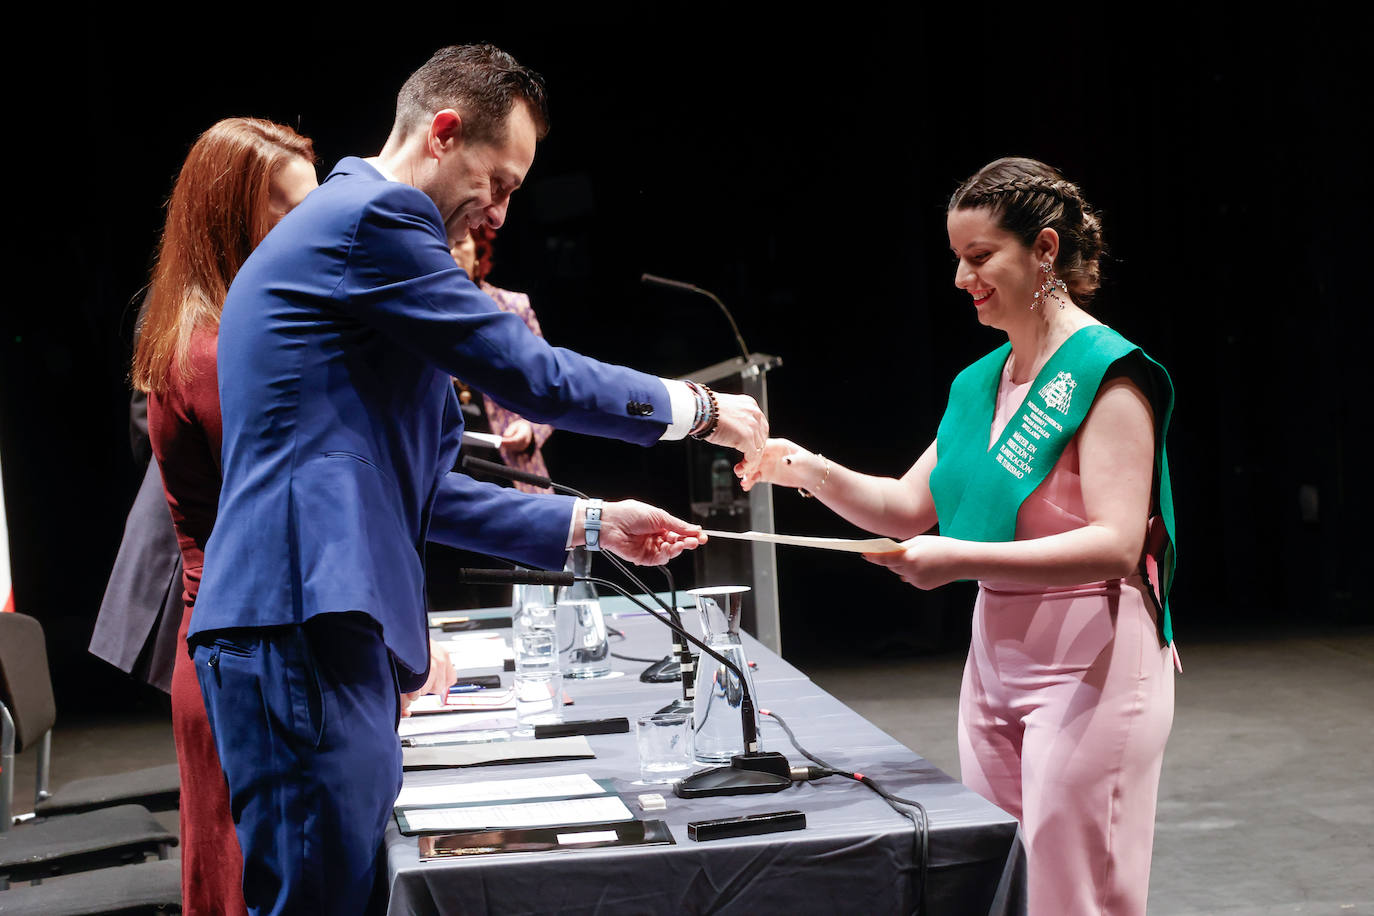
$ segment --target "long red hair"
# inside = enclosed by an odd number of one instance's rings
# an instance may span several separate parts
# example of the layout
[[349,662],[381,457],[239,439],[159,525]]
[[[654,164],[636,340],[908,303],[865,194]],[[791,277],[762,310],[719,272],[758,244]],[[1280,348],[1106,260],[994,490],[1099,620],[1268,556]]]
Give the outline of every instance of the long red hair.
[[313,164],[316,159],[311,141],[285,126],[261,119],[229,118],[212,125],[194,143],[177,178],[167,208],[167,217],[152,278],[150,297],[139,328],[131,375],[133,387],[145,392],[164,392],[170,387],[173,364],[184,379],[193,373],[189,360],[191,334],[197,327],[217,328],[228,287],[246,258],[272,227],[270,205],[272,176],[295,155]]
[[497,233],[485,222],[470,231],[474,242],[474,266],[472,279],[475,284],[484,281],[492,269],[494,260],[494,241]]

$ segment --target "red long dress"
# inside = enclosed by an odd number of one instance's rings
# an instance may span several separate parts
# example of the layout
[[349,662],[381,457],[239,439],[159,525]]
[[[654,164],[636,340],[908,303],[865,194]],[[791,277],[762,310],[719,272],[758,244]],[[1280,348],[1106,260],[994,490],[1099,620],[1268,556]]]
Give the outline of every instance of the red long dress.
[[174,363],[170,390],[148,398],[148,425],[153,451],[162,473],[164,487],[182,554],[185,603],[172,678],[172,720],[182,786],[180,808],[183,911],[188,914],[246,914],[242,888],[242,857],[231,814],[227,788],[192,662],[184,644],[201,579],[205,546],[214,524],[222,478],[220,464],[222,429],[217,383],[216,329],[197,329],[192,335],[189,379],[182,376]]

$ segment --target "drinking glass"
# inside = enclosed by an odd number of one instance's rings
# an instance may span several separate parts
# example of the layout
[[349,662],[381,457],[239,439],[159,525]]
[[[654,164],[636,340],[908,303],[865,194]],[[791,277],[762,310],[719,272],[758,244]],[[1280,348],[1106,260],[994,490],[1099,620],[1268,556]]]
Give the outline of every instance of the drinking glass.
[[692,772],[693,764],[691,715],[685,712],[643,714],[637,718],[636,738],[641,777],[638,784],[649,784],[678,781]]

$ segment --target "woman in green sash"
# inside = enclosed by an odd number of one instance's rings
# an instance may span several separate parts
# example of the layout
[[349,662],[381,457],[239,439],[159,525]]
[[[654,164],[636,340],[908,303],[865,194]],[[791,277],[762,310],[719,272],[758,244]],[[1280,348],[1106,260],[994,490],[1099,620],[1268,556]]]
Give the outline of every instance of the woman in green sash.
[[1172,633],[1166,604],[1173,563],[1173,517],[1164,444],[1173,392],[1164,369],[1084,310],[1100,283],[1101,224],[1076,187],[1043,162],[1003,158],[981,169],[953,194],[946,218],[956,261],[955,285],[969,294],[979,321],[1006,332],[1009,342],[959,373],[934,441],[901,479],[865,476],[782,439],[770,439],[757,472],[743,478],[746,490],[760,481],[798,488],[865,530],[905,540],[901,552],[866,557],[921,589],[976,578],[979,590],[960,699],[959,742],[962,781],[1020,819],[1028,855],[1031,914],[1145,913],[1160,766],[1173,715]]

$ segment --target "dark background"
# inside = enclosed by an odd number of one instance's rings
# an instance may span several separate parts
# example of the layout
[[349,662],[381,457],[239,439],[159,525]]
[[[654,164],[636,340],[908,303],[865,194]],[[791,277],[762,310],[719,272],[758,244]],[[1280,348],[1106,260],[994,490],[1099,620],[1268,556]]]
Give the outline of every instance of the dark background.
[[[500,235],[493,283],[529,292],[549,340],[668,376],[729,357],[734,349],[725,321],[707,301],[641,287],[644,270],[713,289],[733,308],[749,347],[784,358],[771,380],[774,431],[861,471],[900,475],[932,438],[952,375],[1002,339],[977,323],[967,296],[953,287],[943,203],[958,181],[999,155],[1033,155],[1061,168],[1102,212],[1112,251],[1098,313],[1171,369],[1179,397],[1170,444],[1181,558],[1174,599],[1176,631],[1294,621],[1370,622],[1370,604],[1353,596],[1357,513],[1371,503],[1364,460],[1353,444],[1365,395],[1355,376],[1368,303],[1367,150],[1354,136],[1368,118],[1356,32],[1302,13],[1262,35],[1218,16],[1111,22],[1031,16],[994,25],[958,16],[749,28],[653,21],[633,12],[601,23],[528,15],[522,23],[458,19],[421,27],[384,16],[358,27],[261,21],[194,33],[95,20],[32,32],[10,74],[13,172],[19,192],[0,347],[0,439],[17,607],[43,620],[61,694],[115,709],[137,692],[124,676],[84,652],[139,475],[127,448],[127,365],[134,308],[158,238],[163,203],[190,142],[217,118],[248,114],[289,123],[314,139],[324,175],[340,156],[375,154],[388,133],[396,89],[438,45],[490,39],[548,77],[554,125]],[[784,651],[796,661],[831,651],[902,654],[956,646],[966,637],[970,586],[920,593],[851,556],[780,550]],[[681,444],[647,449],[561,433],[546,450],[554,476],[607,497],[635,496],[686,513],[686,464]],[[819,505],[777,492],[777,530],[813,534],[854,534]]]

